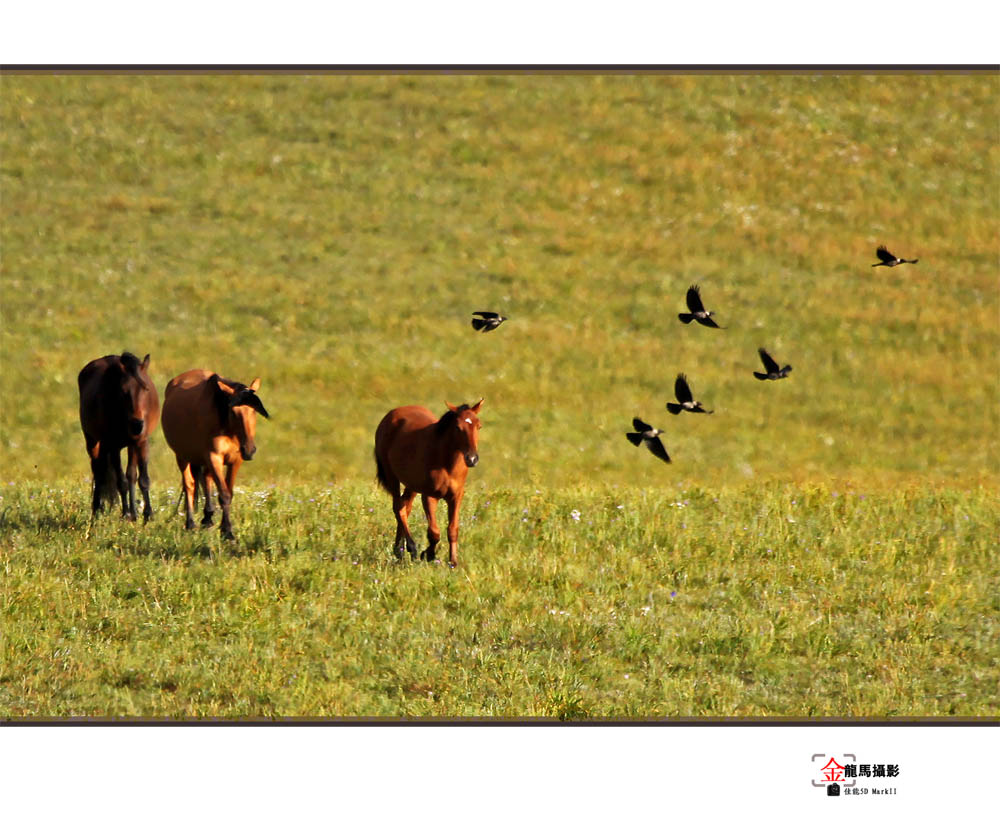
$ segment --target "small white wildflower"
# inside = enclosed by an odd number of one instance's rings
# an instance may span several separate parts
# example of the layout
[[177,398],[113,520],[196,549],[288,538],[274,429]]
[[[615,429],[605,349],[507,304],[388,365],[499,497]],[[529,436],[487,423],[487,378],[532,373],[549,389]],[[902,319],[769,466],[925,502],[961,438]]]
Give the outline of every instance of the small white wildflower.
[[574,521],[579,521],[581,516],[580,510],[573,509],[570,514]]

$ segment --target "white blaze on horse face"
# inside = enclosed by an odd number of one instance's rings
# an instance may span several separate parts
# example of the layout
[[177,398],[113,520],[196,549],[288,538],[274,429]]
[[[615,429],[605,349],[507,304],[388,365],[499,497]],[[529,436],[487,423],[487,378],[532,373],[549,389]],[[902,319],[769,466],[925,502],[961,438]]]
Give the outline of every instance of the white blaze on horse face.
[[470,418],[466,418],[465,421],[466,423],[471,425],[472,424],[472,420]]

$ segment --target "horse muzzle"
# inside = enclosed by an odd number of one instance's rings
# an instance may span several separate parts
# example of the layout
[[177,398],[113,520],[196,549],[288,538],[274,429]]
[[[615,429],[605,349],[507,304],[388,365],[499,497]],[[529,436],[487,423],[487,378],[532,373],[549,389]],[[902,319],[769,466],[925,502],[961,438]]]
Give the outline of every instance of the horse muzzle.
[[256,451],[255,445],[252,444],[248,445],[240,445],[240,452],[241,456],[244,461],[251,461]]
[[141,418],[130,418],[128,422],[128,431],[131,437],[137,438],[143,434],[145,427],[145,421]]
[[464,458],[467,467],[471,468],[474,467],[478,464],[479,458],[478,453],[465,453]]

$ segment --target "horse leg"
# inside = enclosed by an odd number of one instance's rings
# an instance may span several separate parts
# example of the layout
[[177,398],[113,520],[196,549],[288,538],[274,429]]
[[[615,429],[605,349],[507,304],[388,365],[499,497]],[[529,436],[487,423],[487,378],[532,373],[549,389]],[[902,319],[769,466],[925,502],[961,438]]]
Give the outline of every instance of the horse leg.
[[231,501],[234,492],[235,486],[235,480],[237,472],[241,465],[240,461],[227,465],[225,483]]
[[126,476],[128,495],[128,518],[133,521],[137,520],[137,516],[135,498],[135,487],[138,475],[137,460],[137,452],[135,447],[131,444],[127,446],[127,455]]
[[179,458],[178,463],[182,477],[182,484],[185,502],[185,528],[188,530],[194,529],[195,525],[193,514],[195,503],[196,485],[197,481],[194,472],[190,463],[181,461]]
[[388,490],[392,496],[392,502],[393,512],[396,522],[396,530],[393,545],[393,550],[398,560],[402,560],[402,547],[405,533],[402,522],[397,513],[397,500],[400,499],[400,485],[399,481],[387,473],[386,484]]
[[103,491],[107,481],[107,461],[105,456],[101,454],[100,443],[96,441],[92,442],[88,437],[87,442],[87,449],[90,461],[93,478],[92,511],[92,518],[96,516],[103,507]]
[[202,528],[208,528],[213,524],[213,520],[216,509],[209,487],[211,479],[203,467],[198,478],[204,499],[203,516],[201,523]]
[[394,496],[394,511],[397,521],[397,531],[394,551],[397,559],[402,559],[404,549],[409,552],[412,559],[416,560],[417,548],[409,529],[408,520],[416,492],[404,487],[403,493]]
[[121,501],[123,518],[129,517],[128,502],[128,491],[125,474],[122,469],[120,451],[113,448],[108,454],[108,458],[115,482]]
[[143,509],[144,521],[149,521],[153,516],[153,510],[151,504],[149,495],[150,485],[150,480],[148,472],[148,457],[149,445],[147,440],[140,447],[138,453],[138,481],[144,504]]
[[449,565],[453,567],[457,566],[458,536],[458,514],[460,505],[464,490],[454,493],[445,496],[448,507],[449,523],[448,521],[447,533],[449,545]]
[[437,499],[426,495],[421,495],[423,507],[427,520],[427,532],[428,546],[421,554],[421,558],[430,562],[436,559],[435,549],[440,540],[440,530],[436,521],[436,511]]
[[[227,485],[223,472],[224,465],[222,456],[213,452],[209,458],[210,466],[206,468],[206,472],[211,471],[211,477],[218,490],[219,501],[222,511],[222,518],[220,526],[220,531],[223,538],[227,540],[235,540],[235,536],[232,530],[230,516],[230,511],[232,495]],[[235,474],[230,467],[230,477]]]

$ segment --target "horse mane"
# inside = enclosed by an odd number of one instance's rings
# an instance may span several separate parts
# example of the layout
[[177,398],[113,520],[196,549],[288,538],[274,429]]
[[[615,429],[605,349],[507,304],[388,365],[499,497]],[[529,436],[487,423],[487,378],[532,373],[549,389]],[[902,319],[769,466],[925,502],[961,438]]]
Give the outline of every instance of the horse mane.
[[458,415],[470,409],[470,405],[462,403],[455,411],[449,410],[439,419],[435,425],[435,434],[439,436],[446,433],[455,422]]
[[219,421],[220,428],[224,430],[228,423],[229,418],[230,402],[233,396],[231,396],[219,389],[215,384],[216,381],[223,383],[234,390],[238,395],[240,391],[247,388],[244,384],[225,378],[214,372],[209,379],[209,384],[214,388],[213,398]]
[[248,405],[268,419],[269,415],[256,393],[245,384],[221,377],[214,372],[208,381],[213,384],[218,381],[233,389],[235,394],[231,396],[216,388],[214,399],[221,427],[223,428],[227,425],[229,412],[232,407],[238,405]]
[[139,370],[141,366],[141,362],[135,355],[128,351],[124,351],[120,357],[120,361],[126,373],[133,377],[140,378]]

